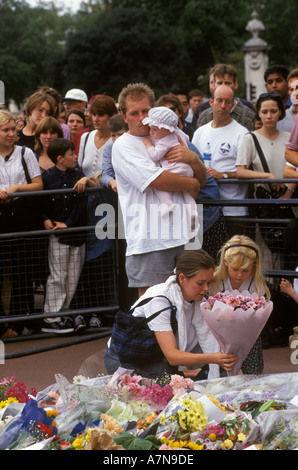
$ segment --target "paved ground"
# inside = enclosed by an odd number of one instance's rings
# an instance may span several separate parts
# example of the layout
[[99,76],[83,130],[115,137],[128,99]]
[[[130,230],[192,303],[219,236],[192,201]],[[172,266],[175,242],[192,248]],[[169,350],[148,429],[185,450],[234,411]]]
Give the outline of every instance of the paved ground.
[[[103,356],[108,337],[82,343],[66,347],[65,342],[69,341],[70,337],[54,338],[50,338],[10,343],[5,343],[5,353],[9,355],[13,354],[18,355],[21,351],[24,356],[6,360],[4,364],[0,364],[0,378],[7,376],[15,376],[18,380],[22,381],[29,387],[34,387],[38,390],[42,390],[55,382],[55,373],[63,374],[70,382],[74,376],[83,371],[87,375],[91,377],[95,376],[99,373],[106,373],[103,362]],[[291,364],[291,350],[287,347],[278,347],[264,350],[264,364],[265,362],[264,374],[272,373],[291,372],[298,372],[298,365]],[[50,345],[56,345],[59,343],[65,346],[65,347],[49,351],[45,351],[38,354],[31,354],[31,351],[41,347],[46,348]],[[70,338],[80,341],[80,337],[74,337]]]

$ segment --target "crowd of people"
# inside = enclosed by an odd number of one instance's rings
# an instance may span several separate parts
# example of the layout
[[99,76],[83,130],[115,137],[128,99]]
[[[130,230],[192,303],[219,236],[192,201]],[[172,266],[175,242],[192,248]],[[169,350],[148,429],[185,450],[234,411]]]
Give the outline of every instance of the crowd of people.
[[[279,247],[276,252],[267,246],[260,230],[246,220],[250,215],[248,207],[203,204],[202,213],[197,209],[201,202],[223,200],[240,201],[248,197],[249,187],[242,179],[268,179],[268,184],[258,184],[281,199],[296,197],[297,183],[284,184],[269,180],[297,177],[298,166],[297,111],[298,69],[290,71],[282,65],[271,66],[265,71],[264,82],[267,92],[260,95],[254,104],[237,96],[237,71],[230,64],[216,64],[210,71],[210,98],[206,100],[199,89],[188,91],[176,88],[157,98],[153,90],[144,83],[128,84],[116,98],[98,94],[89,99],[82,89],[69,90],[62,100],[57,90],[43,86],[28,98],[25,108],[25,119],[19,119],[6,110],[0,111],[0,233],[11,233],[42,228],[53,232],[43,249],[48,251],[47,270],[34,259],[39,272],[46,271],[43,331],[63,334],[81,331],[89,320],[89,327],[100,327],[100,318],[94,315],[90,319],[81,314],[73,318],[57,314],[69,309],[77,294],[84,270],[88,269],[88,281],[82,288],[96,289],[96,267],[113,247],[113,240],[99,240],[94,233],[79,235],[63,234],[63,229],[97,224],[96,207],[103,202],[121,207],[125,236],[122,246],[125,256],[121,282],[139,298],[157,292],[172,291],[183,307],[178,323],[178,333],[173,333],[168,312],[152,323],[159,344],[170,370],[185,366],[184,373],[194,377],[216,364],[230,371],[238,358],[221,353],[211,339],[203,347],[197,342],[199,323],[197,306],[210,289],[220,289],[219,282],[225,282],[228,289],[260,288],[260,268],[264,269],[262,253],[269,252],[270,267],[298,270],[298,255],[296,245],[292,247],[291,266],[287,265]],[[25,237],[0,244],[0,290],[2,294],[0,314],[22,315],[34,311],[32,259],[33,242]],[[296,323],[298,290],[296,279],[281,279],[276,304],[280,309],[285,295],[292,312],[292,321],[282,326],[276,308],[270,332],[278,332],[283,328],[284,339]],[[260,337],[243,368],[250,373],[262,373],[262,346]],[[38,198],[15,197],[18,192],[71,189],[72,193],[51,195]],[[105,362],[108,371],[113,371],[120,364],[115,351],[111,345],[106,351]],[[2,338],[22,334],[17,324],[0,324]],[[238,253],[223,261],[220,256],[231,245],[245,249],[238,263]],[[158,299],[137,310],[137,315],[146,316],[163,303]],[[85,192],[86,186],[106,188],[90,196]],[[223,280],[218,277],[220,262],[228,267]],[[270,299],[271,292],[262,279],[262,294]],[[265,171],[260,154],[260,147],[269,168]],[[160,368],[160,364],[149,365],[150,374]],[[7,278],[11,283],[11,291],[7,292]],[[297,216],[294,207],[292,217],[294,223]],[[184,328],[183,339],[179,327]]]

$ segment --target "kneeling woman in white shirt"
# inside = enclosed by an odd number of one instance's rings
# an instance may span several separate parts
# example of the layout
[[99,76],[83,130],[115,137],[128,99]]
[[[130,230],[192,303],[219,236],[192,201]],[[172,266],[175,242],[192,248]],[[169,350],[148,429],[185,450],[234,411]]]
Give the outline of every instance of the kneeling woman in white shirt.
[[[148,323],[149,328],[154,331],[156,339],[164,357],[161,361],[141,365],[121,363],[113,344],[113,336],[109,342],[105,354],[105,366],[109,374],[113,374],[120,366],[131,369],[144,377],[154,377],[159,376],[165,371],[171,374],[180,373],[196,379],[203,378],[214,378],[220,376],[220,366],[227,371],[231,370],[238,358],[234,355],[221,352],[218,344],[203,318],[200,309],[200,304],[208,292],[214,271],[214,263],[211,257],[203,250],[187,250],[180,257],[177,262],[174,274],[163,283],[149,288],[138,300],[135,305],[147,298],[155,297],[146,304],[135,308],[133,315],[149,318],[154,313],[169,306],[168,299],[177,309],[177,332],[173,332],[171,324],[171,310],[167,309]],[[165,298],[155,296],[165,296]]]

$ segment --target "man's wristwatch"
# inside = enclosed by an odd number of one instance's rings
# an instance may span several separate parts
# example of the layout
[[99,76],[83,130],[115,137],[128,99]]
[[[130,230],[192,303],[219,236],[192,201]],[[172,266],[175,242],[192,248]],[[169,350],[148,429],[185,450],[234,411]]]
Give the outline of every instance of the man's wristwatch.
[[223,173],[223,177],[224,179],[228,179],[228,174],[227,173]]
[[291,188],[289,188],[288,185],[286,189],[291,192],[294,193],[295,191],[295,189]]

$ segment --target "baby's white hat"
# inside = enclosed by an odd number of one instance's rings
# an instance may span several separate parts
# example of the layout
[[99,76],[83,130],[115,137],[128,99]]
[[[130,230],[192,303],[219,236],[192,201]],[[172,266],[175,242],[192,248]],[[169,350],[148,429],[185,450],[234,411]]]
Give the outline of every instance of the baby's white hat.
[[161,106],[159,107],[155,107],[149,110],[148,116],[142,122],[144,125],[155,126],[159,128],[163,128],[167,129],[171,132],[177,131],[178,127],[178,116],[170,109],[166,107]]

